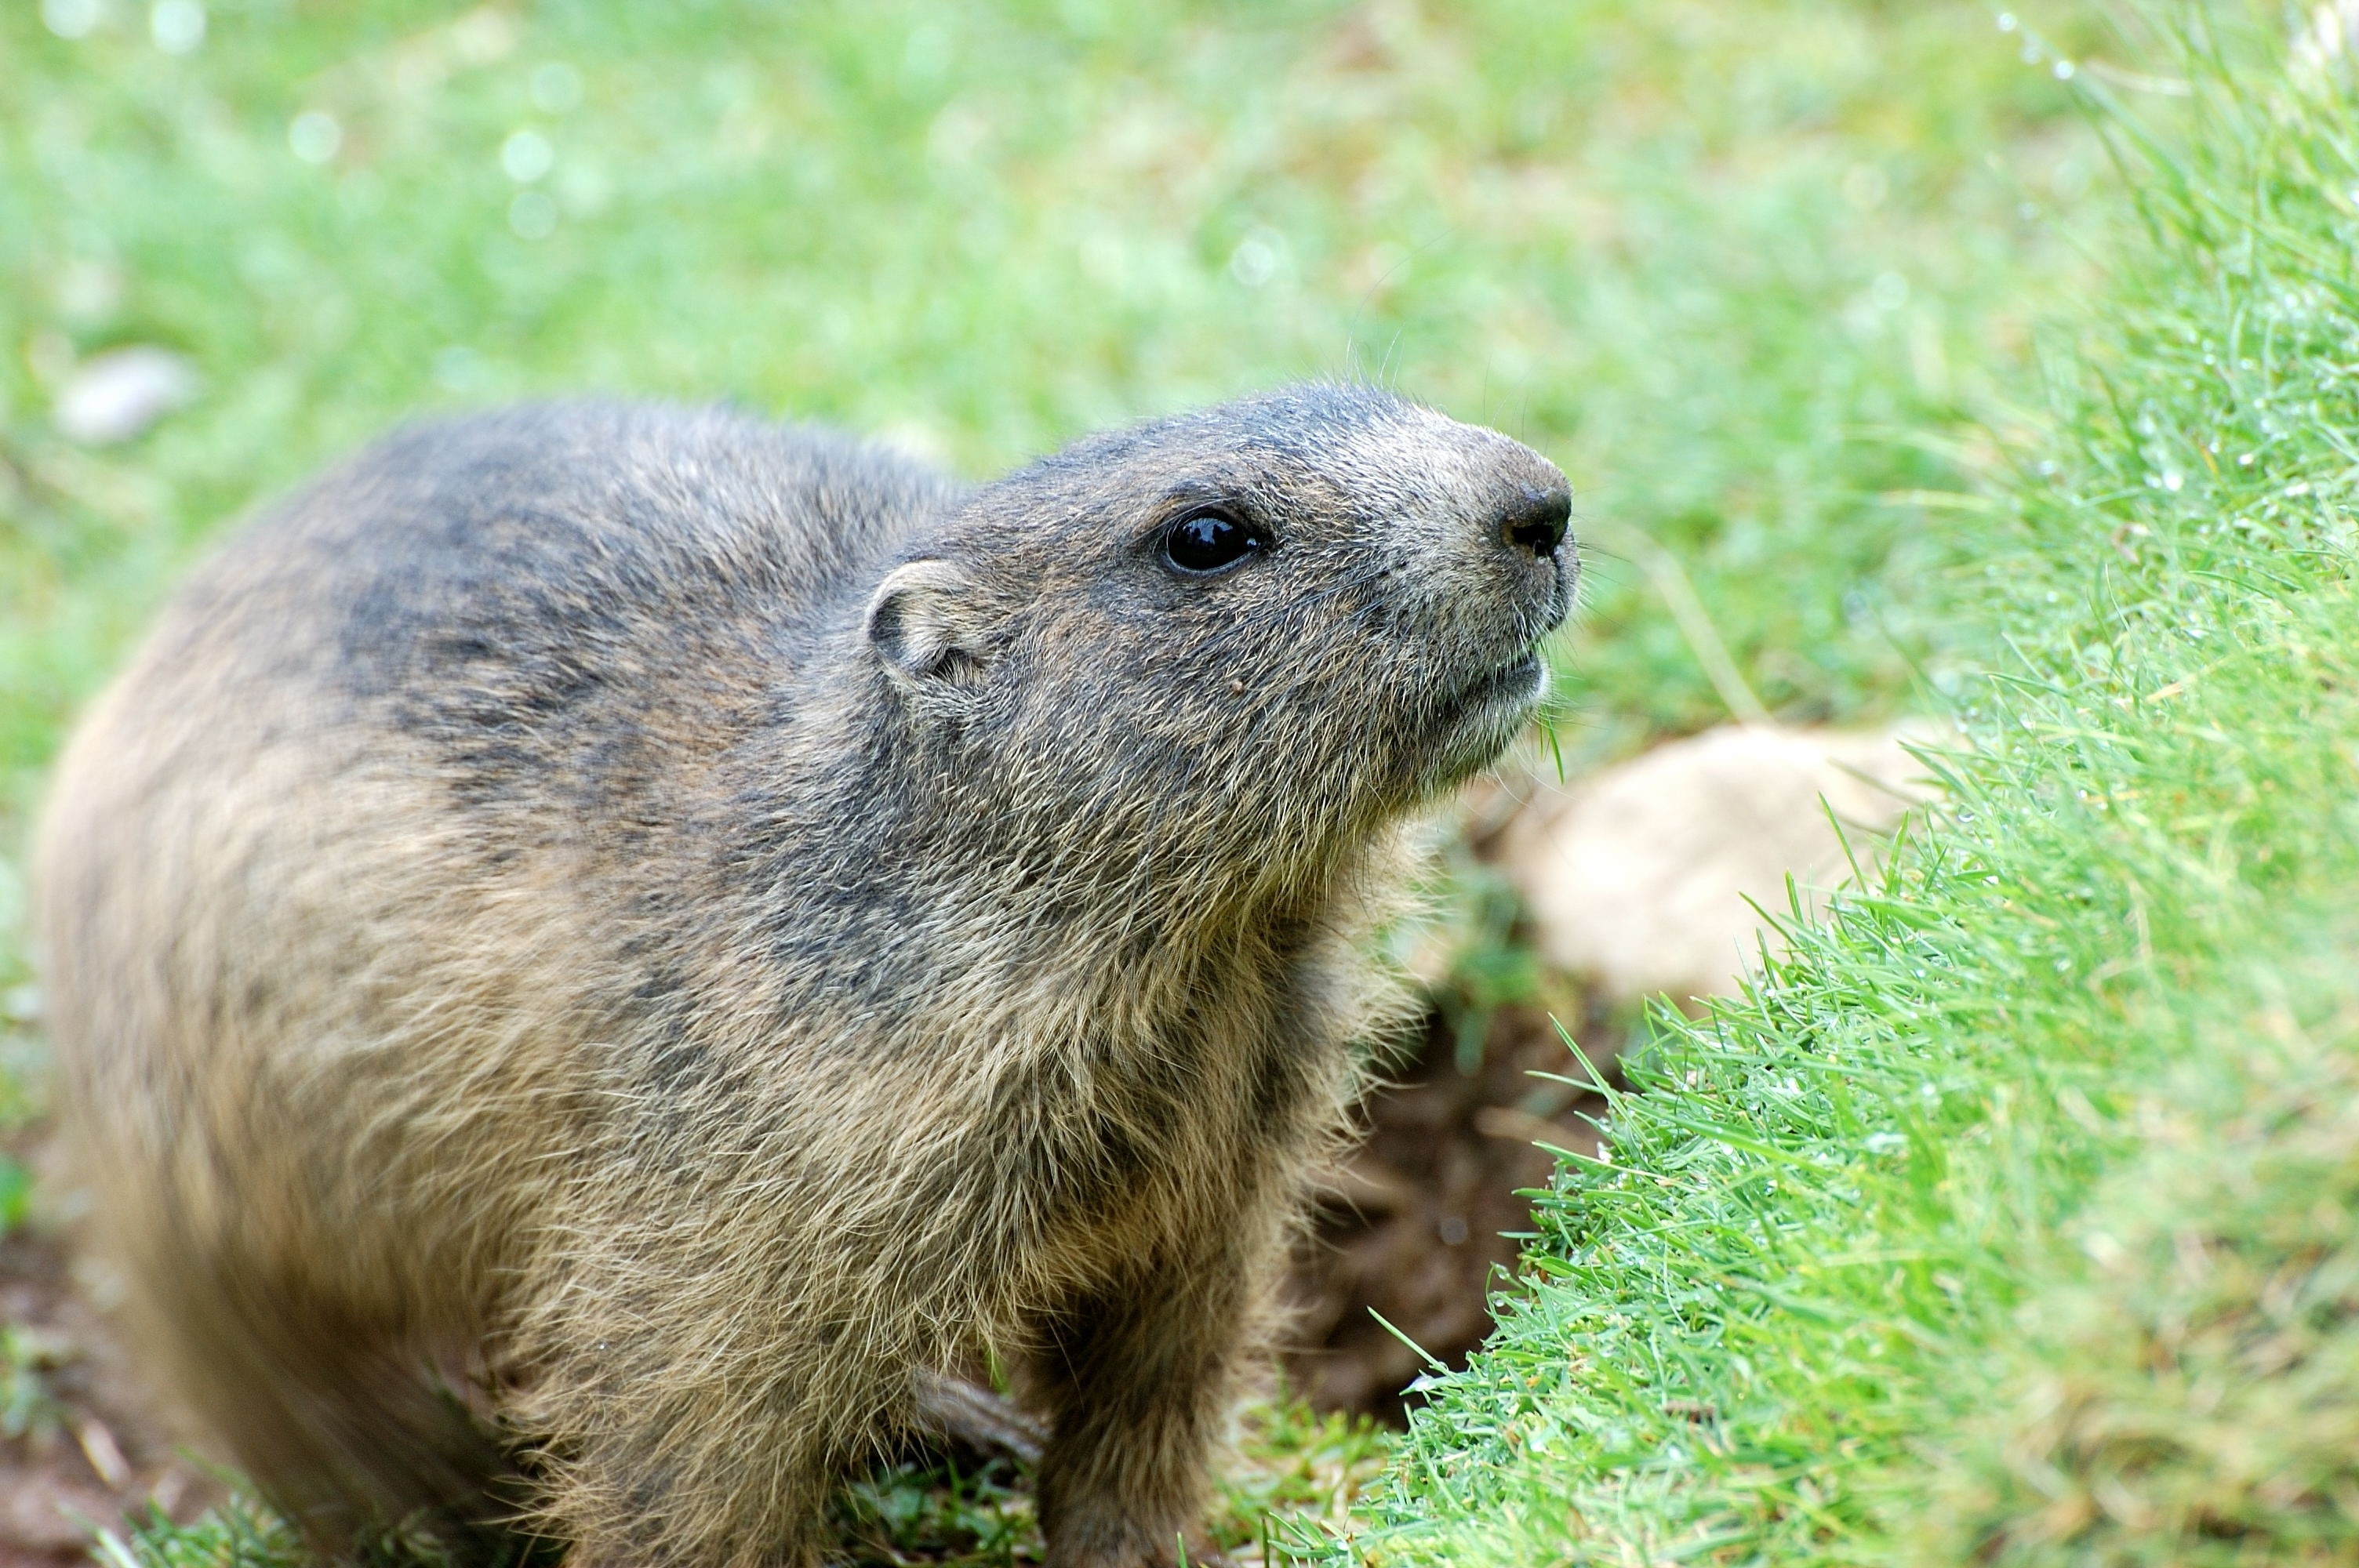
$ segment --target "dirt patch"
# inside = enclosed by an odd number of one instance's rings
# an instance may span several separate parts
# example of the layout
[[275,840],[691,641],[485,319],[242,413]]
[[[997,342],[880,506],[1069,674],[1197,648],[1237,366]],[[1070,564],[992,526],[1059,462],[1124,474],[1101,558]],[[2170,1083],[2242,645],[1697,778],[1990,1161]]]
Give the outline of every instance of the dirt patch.
[[[1316,1407],[1364,1412],[1396,1423],[1405,1418],[1404,1389],[1428,1366],[1419,1348],[1447,1366],[1460,1367],[1490,1330],[1489,1296],[1510,1282],[1531,1213],[1527,1192],[1548,1184],[1556,1158],[1535,1141],[1593,1154],[1604,1100],[1558,1080],[1590,1077],[1545,1011],[1511,1005],[1489,1015],[1477,1061],[1462,1067],[1462,1026],[1440,1011],[1429,1016],[1419,1052],[1364,1108],[1369,1134],[1330,1188],[1291,1283],[1301,1314],[1287,1365],[1290,1384]],[[1610,1074],[1614,1039],[1602,1022],[1592,1022],[1581,1033],[1585,1052]]]
[[96,1527],[113,1527],[127,1514],[160,1508],[174,1519],[190,1519],[225,1493],[219,1480],[178,1449],[106,1321],[76,1286],[65,1251],[54,1238],[21,1231],[0,1243],[0,1568],[50,1568],[85,1557]]

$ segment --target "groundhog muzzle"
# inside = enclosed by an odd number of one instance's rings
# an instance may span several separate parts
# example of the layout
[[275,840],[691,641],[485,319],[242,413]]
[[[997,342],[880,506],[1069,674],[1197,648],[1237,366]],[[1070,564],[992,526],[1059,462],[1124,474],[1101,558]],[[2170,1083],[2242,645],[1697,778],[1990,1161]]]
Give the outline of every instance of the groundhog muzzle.
[[887,449],[723,413],[585,403],[471,416],[397,433],[248,527],[181,589],[60,764],[37,857],[38,925],[68,1116],[97,1222],[150,1357],[235,1461],[330,1553],[398,1524],[478,1561],[552,1541],[581,1564],[768,1564],[812,1556],[833,1487],[915,1424],[925,1380],[997,1355],[1049,1426],[1038,1504],[1054,1564],[1167,1564],[1197,1520],[1209,1464],[1313,1165],[1344,1127],[1358,1037],[1394,1003],[1356,956],[1397,881],[1402,823],[1511,741],[1545,684],[1535,643],[1566,616],[1574,588],[1563,477],[1527,448],[1367,387],[1306,386],[1097,437],[974,489]]

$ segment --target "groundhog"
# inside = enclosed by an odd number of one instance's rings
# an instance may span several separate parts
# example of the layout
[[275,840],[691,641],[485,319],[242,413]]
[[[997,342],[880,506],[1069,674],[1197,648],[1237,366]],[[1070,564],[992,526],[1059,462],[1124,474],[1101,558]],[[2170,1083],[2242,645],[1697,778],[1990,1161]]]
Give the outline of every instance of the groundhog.
[[1537,643],[1564,619],[1575,589],[1565,479],[1524,445],[1366,387],[1316,384],[1100,435],[973,489],[891,449],[733,414],[586,402],[468,416],[398,432],[277,508],[195,574],[74,739],[57,773],[37,854],[38,931],[66,1108],[97,1220],[158,1368],[253,1480],[332,1555],[398,1526],[477,1562],[560,1545],[577,1564],[737,1565],[811,1560],[838,1484],[919,1422],[926,1382],[991,1356],[1018,1366],[1049,1433],[1036,1480],[1052,1564],[1169,1564],[1197,1525],[1210,1460],[1312,1164],[1347,1119],[1359,1037],[1386,990],[1357,954],[1399,879],[1404,823],[1509,744],[1545,687]]

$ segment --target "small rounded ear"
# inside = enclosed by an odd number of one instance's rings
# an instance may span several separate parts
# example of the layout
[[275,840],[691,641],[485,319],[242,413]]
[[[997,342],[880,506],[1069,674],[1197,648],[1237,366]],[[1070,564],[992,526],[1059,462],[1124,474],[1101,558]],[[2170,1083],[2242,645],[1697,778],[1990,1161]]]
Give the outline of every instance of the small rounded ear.
[[883,579],[870,600],[864,617],[865,636],[891,674],[908,682],[934,681],[972,672],[983,663],[979,639],[974,633],[970,581],[955,564],[939,559],[923,559],[898,566]]

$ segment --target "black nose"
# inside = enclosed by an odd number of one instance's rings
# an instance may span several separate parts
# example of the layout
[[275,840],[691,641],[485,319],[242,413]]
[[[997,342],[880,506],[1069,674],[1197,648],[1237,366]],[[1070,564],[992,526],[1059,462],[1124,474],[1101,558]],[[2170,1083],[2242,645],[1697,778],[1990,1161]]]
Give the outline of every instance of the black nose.
[[1569,530],[1570,495],[1562,492],[1527,491],[1521,500],[1509,509],[1500,522],[1500,538],[1508,547],[1530,551],[1536,557],[1544,559],[1553,556]]

